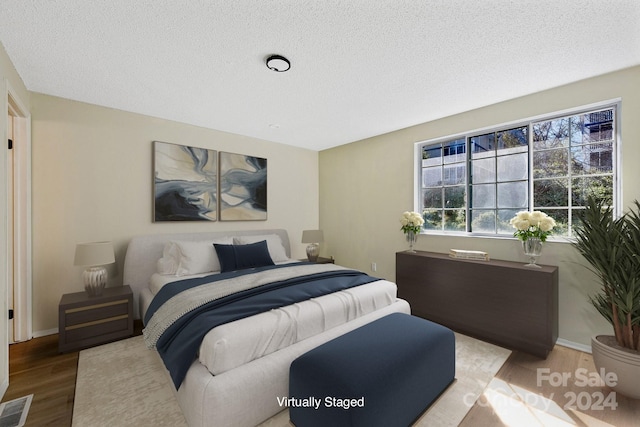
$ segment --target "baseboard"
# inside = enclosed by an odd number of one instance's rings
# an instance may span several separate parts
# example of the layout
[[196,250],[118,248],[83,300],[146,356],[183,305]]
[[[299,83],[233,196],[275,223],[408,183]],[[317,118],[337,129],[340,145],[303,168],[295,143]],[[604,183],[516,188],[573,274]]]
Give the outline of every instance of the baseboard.
[[593,353],[590,345],[586,345],[574,342],[559,338],[558,340],[557,338],[556,344],[559,345],[569,348],[584,352],[589,354]]
[[9,384],[8,378],[6,378],[0,385],[0,398],[4,397],[4,395],[6,392],[8,388]]

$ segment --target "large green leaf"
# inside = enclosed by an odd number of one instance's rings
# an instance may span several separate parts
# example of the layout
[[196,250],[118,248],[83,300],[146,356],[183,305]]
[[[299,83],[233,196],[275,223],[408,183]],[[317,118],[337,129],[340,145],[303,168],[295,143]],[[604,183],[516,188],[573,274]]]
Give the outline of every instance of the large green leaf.
[[[621,324],[627,324],[627,315],[630,314],[632,326],[640,327],[640,203],[636,200],[632,209],[620,218],[615,218],[612,208],[604,201],[589,197],[581,217],[582,224],[576,228],[576,238],[573,245],[588,262],[591,270],[600,278],[602,286],[599,292],[589,299],[601,315],[611,323],[617,318]],[[616,313],[612,312],[615,304]]]

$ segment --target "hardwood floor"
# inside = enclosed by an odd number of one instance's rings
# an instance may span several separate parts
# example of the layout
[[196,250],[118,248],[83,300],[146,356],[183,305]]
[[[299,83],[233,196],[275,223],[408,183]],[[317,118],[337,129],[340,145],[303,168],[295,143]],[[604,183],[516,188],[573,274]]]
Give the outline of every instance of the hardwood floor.
[[[527,426],[577,426],[600,427],[608,426],[627,427],[640,426],[640,400],[631,400],[619,395],[615,396],[616,409],[611,409],[602,401],[603,410],[594,407],[599,393],[606,397],[611,391],[605,387],[593,386],[581,386],[579,379],[595,372],[591,355],[557,345],[547,359],[543,360],[515,351],[496,376],[502,383],[502,391],[484,393],[490,398],[483,397],[475,404],[461,424],[462,427]],[[57,334],[10,345],[10,385],[2,401],[7,401],[30,394],[34,394],[26,426],[71,426],[78,356],[78,352],[58,354]],[[564,374],[571,374],[565,385],[555,386],[549,379]],[[529,405],[517,404],[518,400],[507,397],[505,390],[514,394],[518,392]],[[564,409],[567,404],[588,409],[576,410]],[[544,409],[550,407],[547,415],[536,407]],[[141,333],[138,326],[135,333]],[[574,394],[576,399],[570,401]]]
[[26,342],[10,345],[9,352],[10,366],[9,387],[2,401],[11,400],[34,393],[26,424],[28,426],[67,426],[71,425],[78,357],[78,352],[63,354],[58,353],[58,334],[30,340]]
[[542,426],[635,427],[640,426],[640,400],[630,399],[615,393],[605,386],[593,384],[600,382],[591,355],[583,352],[556,345],[545,360],[520,352],[514,352],[496,375],[501,389],[490,389],[479,399],[460,425],[461,427],[494,426]]
[[[54,334],[9,346],[9,386],[1,402],[8,401],[34,393],[26,424],[26,426],[41,427],[47,426],[64,427],[71,426],[79,351],[62,354],[58,353],[58,335]],[[134,335],[140,335],[142,331],[142,325],[140,321],[134,321]]]

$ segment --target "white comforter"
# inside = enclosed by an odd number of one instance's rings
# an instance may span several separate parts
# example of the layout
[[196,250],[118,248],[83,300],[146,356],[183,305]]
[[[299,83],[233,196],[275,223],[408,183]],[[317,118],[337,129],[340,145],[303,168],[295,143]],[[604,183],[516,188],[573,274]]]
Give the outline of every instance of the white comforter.
[[208,333],[203,340],[199,352],[199,360],[212,374],[217,375],[291,345],[391,304],[395,302],[397,289],[396,284],[383,280],[375,282],[305,301],[219,326]]
[[[212,329],[204,338],[199,349],[199,360],[212,374],[217,375],[262,357],[362,316],[390,305],[397,301],[397,288],[394,283],[383,280],[377,281],[298,303],[225,324]],[[151,287],[155,292],[170,280],[165,277],[153,277]],[[322,266],[329,269],[333,268],[340,269],[339,266]],[[321,268],[320,264],[314,268]],[[190,276],[179,278],[186,279]]]

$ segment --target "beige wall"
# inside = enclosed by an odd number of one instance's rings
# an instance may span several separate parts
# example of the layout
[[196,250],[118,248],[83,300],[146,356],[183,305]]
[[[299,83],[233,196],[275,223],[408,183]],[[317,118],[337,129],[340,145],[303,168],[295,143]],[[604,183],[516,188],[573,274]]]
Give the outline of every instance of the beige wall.
[[[8,270],[8,214],[7,187],[8,183],[6,170],[7,160],[7,151],[4,147],[0,147],[0,210],[1,214],[0,227],[0,270],[0,313],[7,313],[7,292],[9,281],[7,274]],[[25,108],[29,109],[29,95],[23,82],[15,69],[2,44],[0,42],[0,91],[2,110],[0,117],[0,136],[3,142],[7,140],[7,129],[8,97],[9,91],[23,103]],[[8,378],[8,347],[4,345],[0,353],[0,396],[5,392]],[[7,317],[3,314],[0,323],[0,343],[8,343]]]
[[[57,307],[61,294],[82,290],[80,268],[72,266],[75,242],[109,239],[115,242],[117,263],[110,268],[112,286],[120,284],[123,259],[128,239],[136,234],[247,228],[281,227],[289,230],[295,257],[304,257],[304,246],[300,242],[301,230],[321,226],[325,232],[322,254],[335,256],[341,264],[369,271],[373,261],[378,265],[376,275],[391,279],[395,278],[395,252],[407,248],[397,221],[402,211],[413,209],[413,149],[416,142],[615,98],[622,97],[623,201],[625,206],[640,196],[640,169],[635,164],[640,158],[640,66],[409,128],[318,153],[231,134],[38,94],[29,94],[5,52],[0,45],[0,93],[4,93],[7,81],[31,110],[33,145],[33,324],[35,335],[53,331],[57,326]],[[153,139],[269,158],[269,219],[265,222],[220,222],[196,224],[154,224],[151,220],[151,143]],[[585,300],[598,287],[594,278],[581,267],[579,257],[567,243],[549,243],[540,262],[560,265],[560,338],[586,345],[592,332],[608,332],[609,328]],[[452,247],[486,250],[495,258],[523,261],[518,240],[503,239],[420,236],[417,249],[445,252]],[[0,209],[3,213],[0,237],[6,232],[6,177],[0,175]],[[6,136],[6,117],[0,116],[0,132]],[[0,295],[5,295],[6,278],[0,277]],[[6,262],[6,247],[0,249],[0,263]],[[0,162],[6,161],[6,154],[0,150]]]
[[[584,105],[621,98],[622,160],[622,191],[623,205],[627,207],[633,199],[640,199],[640,90],[640,66],[453,116],[321,152],[320,157],[320,224],[325,233],[325,242],[322,247],[322,255],[333,255],[339,263],[370,272],[372,261],[377,264],[377,275],[393,280],[395,276],[395,252],[405,250],[407,246],[400,228],[399,217],[404,210],[414,210],[414,143],[430,139],[501,124]],[[587,296],[597,289],[595,278],[582,266],[580,258],[568,243],[548,243],[539,262],[559,266],[560,276],[559,302],[560,306],[559,334],[561,339],[588,346],[591,333],[609,333],[609,328],[587,301]],[[525,262],[519,242],[515,239],[482,238],[423,235],[418,238],[417,249],[447,253],[452,248],[483,250],[489,252],[492,258]]]
[[[117,263],[110,267],[110,286],[121,285],[123,261],[127,243],[132,236],[140,234],[244,229],[285,228],[289,231],[294,257],[305,256],[304,245],[300,244],[302,230],[318,227],[318,152],[202,128],[34,93],[32,94],[33,180],[33,285],[34,333],[38,335],[57,328],[57,307],[62,293],[82,291],[81,268],[72,266],[76,242],[111,240],[115,245]],[[152,143],[153,139],[163,141],[268,158],[268,221],[176,223],[152,223]]]

